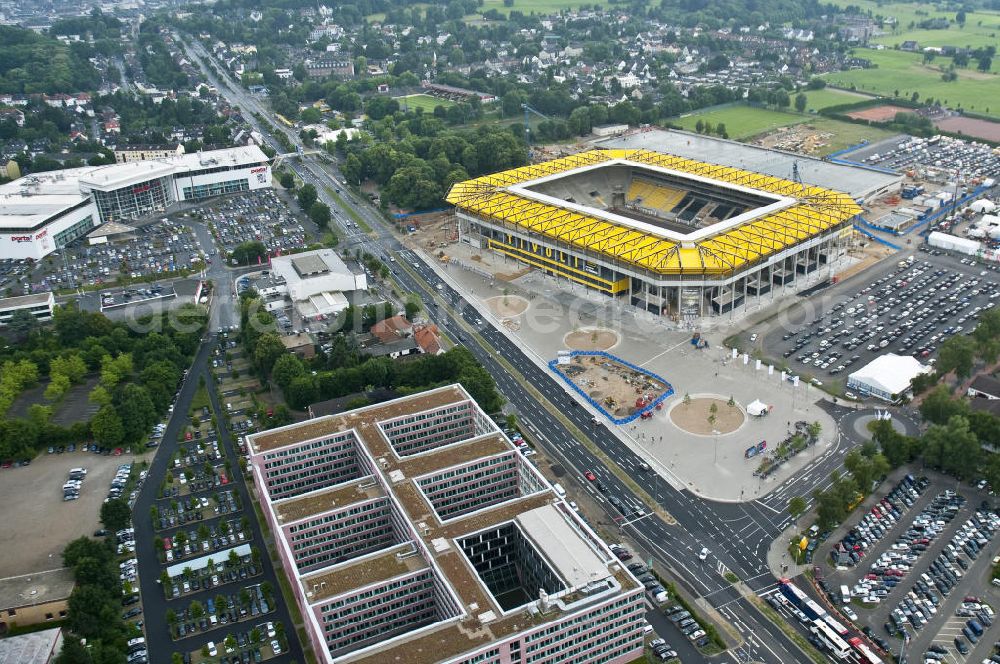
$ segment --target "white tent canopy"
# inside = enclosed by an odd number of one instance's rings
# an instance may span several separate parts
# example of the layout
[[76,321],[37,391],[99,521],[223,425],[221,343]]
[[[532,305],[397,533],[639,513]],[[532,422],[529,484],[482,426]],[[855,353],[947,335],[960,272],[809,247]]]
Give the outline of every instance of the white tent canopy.
[[970,207],[974,212],[979,213],[987,212],[986,213],[992,212],[996,209],[996,205],[993,202],[986,199],[981,199],[972,203]]
[[767,413],[769,408],[766,404],[757,399],[756,399],[747,406],[747,412],[752,416],[758,417]]

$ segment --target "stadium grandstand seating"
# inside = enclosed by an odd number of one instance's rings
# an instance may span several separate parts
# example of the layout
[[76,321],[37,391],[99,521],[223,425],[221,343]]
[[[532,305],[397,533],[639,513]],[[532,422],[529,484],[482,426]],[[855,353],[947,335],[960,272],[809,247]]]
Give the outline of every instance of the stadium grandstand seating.
[[652,209],[664,212],[671,212],[684,197],[686,192],[682,190],[661,186],[638,178],[632,180],[627,196],[627,200],[644,208]]

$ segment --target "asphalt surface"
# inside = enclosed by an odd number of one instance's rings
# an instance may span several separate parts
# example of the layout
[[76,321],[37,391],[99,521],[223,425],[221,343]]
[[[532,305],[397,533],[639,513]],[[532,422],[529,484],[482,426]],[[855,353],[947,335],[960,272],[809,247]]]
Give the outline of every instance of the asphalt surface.
[[[360,247],[384,261],[404,291],[416,294],[426,305],[428,315],[450,337],[468,348],[496,380],[499,389],[534,441],[578,479],[585,470],[592,470],[608,488],[608,493],[636,506],[643,502],[612,473],[542,404],[518,380],[522,380],[549,397],[553,412],[560,412],[630,475],[632,479],[679,522],[675,527],[653,515],[620,525],[621,534],[642,559],[654,558],[661,568],[667,568],[689,592],[711,604],[745,641],[727,653],[736,662],[753,661],[781,664],[805,660],[804,656],[778,628],[767,620],[722,576],[727,569],[738,575],[754,593],[766,593],[776,582],[766,565],[767,546],[787,524],[787,499],[731,503],[714,503],[675,489],[656,476],[639,471],[640,459],[605,426],[593,426],[589,412],[575,403],[555,377],[528,357],[514,339],[479,319],[488,319],[457,292],[443,281],[420,256],[404,249],[385,221],[367,205],[344,188],[341,198],[374,229],[372,236],[346,226],[347,213],[324,189],[343,186],[325,157],[303,156],[285,161],[304,181],[316,184],[320,198],[332,208],[334,224],[340,226],[341,249]],[[186,45],[213,85],[244,110],[244,116],[280,151],[269,127],[260,127],[251,112],[269,113],[252,96],[227,84],[220,85],[201,60],[208,56],[197,42]],[[591,483],[580,482],[613,519],[620,516]],[[660,623],[667,641],[677,646],[684,637],[670,626]],[[704,562],[697,555],[703,546],[712,551]],[[504,358],[519,376],[511,375],[498,358]],[[692,652],[684,661],[705,661]],[[279,127],[296,144],[297,136]],[[830,455],[830,464],[840,465],[834,455]]]
[[[166,610],[183,608],[196,599],[204,603],[206,599],[215,597],[220,591],[237,592],[243,586],[269,581],[275,590],[276,607],[274,612],[259,620],[284,621],[289,644],[289,651],[272,660],[276,664],[284,664],[293,660],[304,662],[303,653],[286,605],[279,592],[281,587],[266,548],[242,473],[235,473],[229,486],[240,495],[244,512],[251,524],[248,542],[260,550],[263,573],[251,580],[243,580],[219,586],[174,600],[166,600],[159,579],[163,569],[153,545],[156,535],[149,514],[157,498],[157,491],[178,446],[177,438],[189,420],[187,416],[200,376],[205,378],[212,406],[216,413],[223,412],[212,378],[207,370],[214,342],[203,342],[195,356],[193,367],[182,386],[164,434],[162,443],[149,467],[147,476],[134,507],[134,524],[140,588],[150,664],[169,664],[173,652],[197,651],[209,641],[221,642],[229,632],[225,627],[175,641],[171,638],[166,618]],[[219,416],[217,429],[220,444],[235,467],[239,455],[223,419]],[[236,629],[247,630],[257,622],[237,623]],[[229,514],[218,518],[239,518],[239,514]]]
[[[897,261],[888,260],[832,286],[816,296],[787,310],[764,326],[750,329],[747,333],[763,333],[757,343],[762,344],[764,353],[779,365],[787,365],[793,373],[821,381],[826,389],[841,393],[849,375],[885,352],[915,356],[924,363],[938,355],[934,349],[922,356],[919,349],[937,347],[952,334],[969,334],[976,325],[975,308],[989,306],[996,287],[997,273],[980,266],[962,265],[957,258],[946,255],[936,256],[921,252],[910,252],[915,259],[912,267],[900,268]],[[801,357],[816,354],[823,360],[831,353],[837,353],[841,356],[824,366],[799,361]],[[797,350],[796,345],[806,332],[831,328],[828,334],[816,334]],[[905,337],[921,335],[910,347],[902,347]],[[854,338],[862,339],[854,349],[847,349],[842,345]],[[877,313],[877,319],[866,324],[858,319]],[[833,343],[824,350],[819,345],[825,337]],[[945,285],[948,277],[959,276],[954,285]],[[850,329],[850,333],[834,338],[833,333]],[[867,297],[874,297],[875,306],[865,305]],[[921,286],[914,282],[928,278],[928,284]],[[875,281],[888,278],[883,285],[873,286]],[[893,338],[888,337],[896,328],[902,330]],[[920,276],[912,276],[917,269],[925,271]],[[882,338],[888,342],[885,347],[878,347]],[[946,270],[948,274],[934,275],[938,270]],[[945,311],[953,306],[957,310],[949,314]],[[902,260],[909,254],[901,253],[897,257]],[[945,302],[937,304],[937,298],[943,298]]]

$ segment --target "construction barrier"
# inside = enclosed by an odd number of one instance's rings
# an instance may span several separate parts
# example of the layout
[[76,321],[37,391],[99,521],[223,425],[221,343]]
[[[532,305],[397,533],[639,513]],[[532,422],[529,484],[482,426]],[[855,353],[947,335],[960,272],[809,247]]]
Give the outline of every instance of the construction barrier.
[[[652,411],[666,399],[674,394],[673,386],[657,374],[624,360],[605,351],[593,351],[573,350],[568,353],[569,358],[584,356],[602,357],[644,374],[658,381],[666,386],[666,390],[648,404],[626,417],[619,418],[608,412],[606,408],[587,394],[568,376],[560,369],[559,360],[551,360],[548,364],[549,368],[573,389],[578,394],[582,396],[587,402],[615,424],[619,425],[630,423],[641,417],[644,413]],[[563,358],[568,354],[562,353]]]

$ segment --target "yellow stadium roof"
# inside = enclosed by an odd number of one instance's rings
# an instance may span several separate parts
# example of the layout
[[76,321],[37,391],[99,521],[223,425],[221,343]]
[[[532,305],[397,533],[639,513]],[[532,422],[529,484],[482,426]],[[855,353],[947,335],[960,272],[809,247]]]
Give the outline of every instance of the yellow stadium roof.
[[[510,224],[580,248],[603,254],[647,270],[664,274],[696,273],[701,274],[723,274],[742,268],[851,220],[862,210],[847,194],[736,168],[703,162],[651,151],[618,149],[589,151],[563,158],[504,171],[455,184],[445,199],[462,211],[493,222]],[[593,215],[525,197],[506,188],[543,177],[555,175],[613,160],[622,160],[663,168],[794,199],[795,203],[781,210],[773,211],[690,243],[659,236]]]

